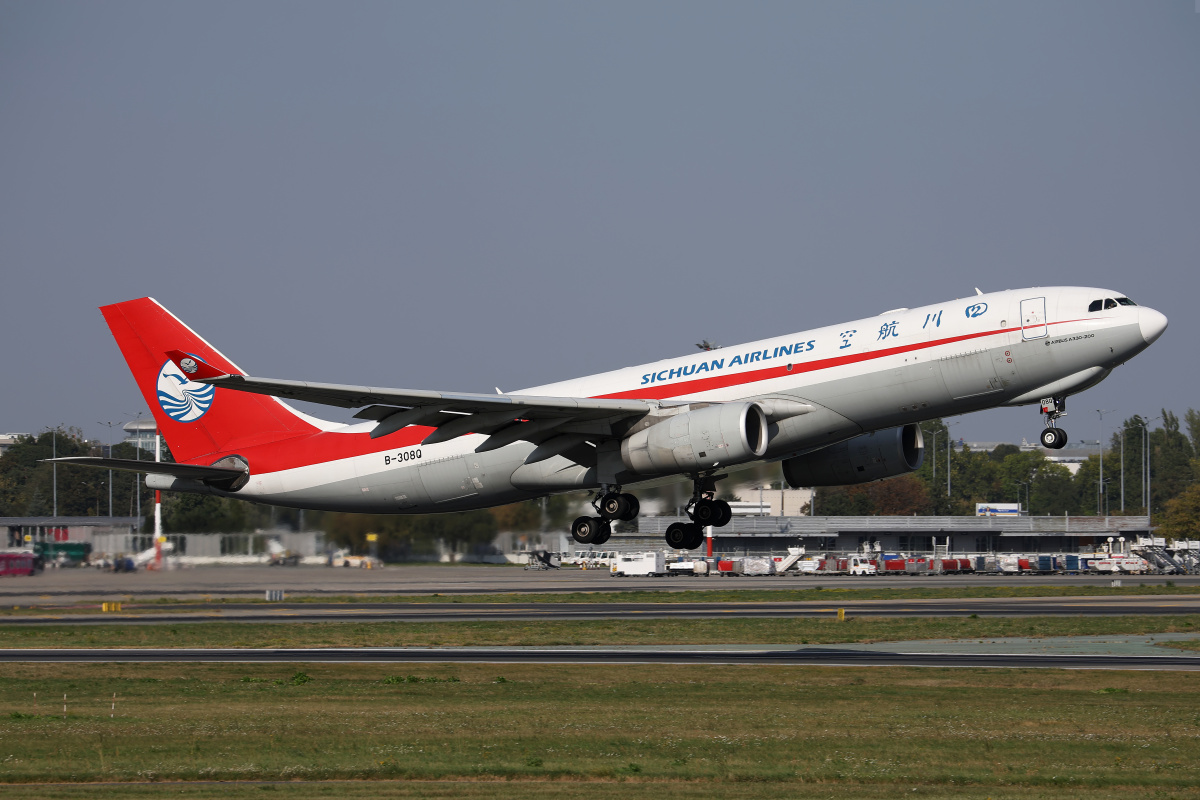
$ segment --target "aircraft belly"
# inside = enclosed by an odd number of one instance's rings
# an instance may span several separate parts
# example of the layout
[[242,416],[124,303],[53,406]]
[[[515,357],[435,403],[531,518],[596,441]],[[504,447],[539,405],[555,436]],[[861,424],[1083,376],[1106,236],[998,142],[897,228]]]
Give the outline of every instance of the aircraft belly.
[[769,426],[769,441],[765,459],[781,458],[802,451],[827,446],[863,432],[861,426],[842,415],[808,398],[795,397],[797,401],[814,405],[814,411],[808,413],[786,418]]
[[834,410],[863,429],[870,430],[938,416],[947,399],[944,386],[932,363],[920,360],[881,371],[863,373],[816,385],[805,387],[805,396],[813,401]]

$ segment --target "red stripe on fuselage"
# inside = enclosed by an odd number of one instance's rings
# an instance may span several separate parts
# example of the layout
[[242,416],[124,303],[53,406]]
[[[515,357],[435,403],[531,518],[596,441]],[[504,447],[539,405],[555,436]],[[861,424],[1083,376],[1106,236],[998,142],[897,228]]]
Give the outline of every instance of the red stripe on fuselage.
[[[423,426],[411,426],[376,440],[370,439],[369,433],[319,432],[279,441],[231,443],[227,449],[206,459],[192,462],[207,464],[227,455],[236,453],[246,458],[253,474],[264,474],[351,458],[371,453],[382,453],[416,446],[435,429]],[[627,391],[601,395],[596,399],[667,399],[837,367],[979,338],[1023,330],[1019,326],[839,356],[807,362],[792,362],[792,369],[782,366],[679,382],[650,385]],[[1047,325],[1067,324],[1084,320],[1067,320]],[[235,391],[218,388],[218,392]]]

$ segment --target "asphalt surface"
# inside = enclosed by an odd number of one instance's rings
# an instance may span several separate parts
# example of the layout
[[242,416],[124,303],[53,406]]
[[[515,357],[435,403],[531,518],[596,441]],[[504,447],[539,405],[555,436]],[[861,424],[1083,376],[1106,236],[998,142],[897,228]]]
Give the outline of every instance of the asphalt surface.
[[[0,578],[0,604],[28,606],[50,600],[105,601],[163,597],[198,600],[205,598],[263,598],[266,589],[282,589],[290,596],[322,596],[469,595],[473,594],[603,592],[646,590],[675,592],[701,590],[896,587],[1027,586],[1109,586],[1113,577],[1096,575],[1002,576],[964,575],[885,577],[800,577],[792,575],[732,578],[710,577],[614,578],[604,570],[525,570],[518,566],[429,564],[392,566],[375,570],[316,567],[206,567],[155,572],[113,573],[92,568],[50,569],[34,577]],[[1124,585],[1161,585],[1172,580],[1176,586],[1200,586],[1200,575],[1176,576],[1121,576]]]
[[795,602],[677,603],[465,603],[450,602],[362,603],[181,604],[172,606],[123,604],[121,614],[82,613],[76,602],[55,607],[40,605],[41,613],[0,615],[0,625],[89,624],[155,624],[217,621],[255,623],[340,622],[418,622],[504,620],[527,621],[621,619],[709,619],[827,617],[836,614],[840,606],[851,617],[940,617],[977,615],[981,617],[1173,615],[1200,613],[1200,595],[1108,597],[929,599],[894,601]]
[[462,648],[423,649],[391,648],[254,649],[50,649],[0,650],[0,661],[28,663],[386,663],[603,664],[738,665],[881,666],[984,668],[1008,668],[1200,671],[1200,657],[1183,655],[1071,655],[1004,653],[939,653],[809,647],[791,650],[644,649]]

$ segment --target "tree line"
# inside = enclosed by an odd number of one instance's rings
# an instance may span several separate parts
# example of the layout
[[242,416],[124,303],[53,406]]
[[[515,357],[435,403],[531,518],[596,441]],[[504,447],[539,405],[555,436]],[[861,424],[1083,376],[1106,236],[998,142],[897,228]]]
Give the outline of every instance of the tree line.
[[[913,473],[865,485],[819,489],[814,500],[817,515],[974,515],[976,503],[1018,502],[1035,515],[1144,515],[1148,504],[1165,535],[1198,539],[1200,519],[1200,412],[1188,408],[1182,420],[1166,409],[1157,418],[1129,417],[1113,430],[1104,453],[1102,493],[1100,455],[1091,455],[1074,475],[1066,466],[1048,460],[1041,449],[1025,450],[1007,443],[990,452],[974,451],[964,444],[951,444],[947,494],[947,425],[939,418],[922,423],[927,451],[921,468]],[[377,534],[384,559],[395,560],[432,553],[441,545],[466,553],[489,545],[499,531],[563,530],[578,498],[562,496],[472,512],[422,515],[371,515],[297,510],[213,496],[163,493],[163,526],[166,533],[205,532],[250,532],[279,528],[324,530],[330,542],[364,551],[368,532]],[[59,427],[20,439],[0,457],[0,516],[50,516],[54,509],[54,468],[42,460],[57,456],[102,455],[104,449],[86,441],[79,429]],[[108,471],[61,465],[57,467],[57,509],[59,516],[109,516]],[[138,516],[139,495],[146,530],[152,529],[153,495],[137,473],[112,472],[112,515]],[[124,443],[112,446],[113,458],[138,458],[137,447]],[[1146,453],[1150,464],[1149,494],[1144,489]],[[164,443],[163,460],[173,460]],[[1122,465],[1124,469],[1124,504],[1121,495]]]
[[[1182,423],[1176,414],[1164,409],[1158,417],[1147,419],[1135,414],[1118,425],[1105,444],[1102,468],[1100,452],[1089,456],[1074,474],[1063,464],[1050,461],[1040,447],[1029,451],[1006,443],[989,452],[971,450],[965,443],[952,444],[948,454],[945,445],[950,432],[941,418],[922,423],[926,449],[924,463],[915,472],[866,485],[818,489],[815,499],[816,515],[973,515],[977,503],[1019,502],[1033,515],[1145,515],[1149,509],[1157,524],[1171,524],[1180,536],[1188,524],[1178,525],[1180,509],[1192,503],[1200,508],[1200,412],[1188,408]],[[1196,537],[1195,524],[1200,516],[1193,516],[1190,537]],[[1148,493],[1145,463],[1149,461]]]

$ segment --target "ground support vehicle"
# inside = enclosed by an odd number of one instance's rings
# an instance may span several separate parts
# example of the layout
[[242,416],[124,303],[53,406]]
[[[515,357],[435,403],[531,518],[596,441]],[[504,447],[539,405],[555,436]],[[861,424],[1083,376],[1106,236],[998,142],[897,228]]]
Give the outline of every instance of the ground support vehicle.
[[0,552],[0,576],[30,576],[36,573],[35,556],[31,551],[20,551],[18,552]]
[[1150,571],[1149,563],[1144,559],[1137,556],[1125,555],[1110,555],[1091,561],[1090,571],[1103,574],[1145,574]]
[[838,558],[832,557],[821,560],[816,575],[833,575],[872,576],[878,574],[877,564],[872,560],[859,556],[852,556]]
[[703,559],[686,558],[682,556],[666,563],[667,574],[672,575],[695,576],[707,576],[709,565],[707,561]]
[[328,562],[329,566],[337,567],[350,568],[377,569],[383,566],[382,562],[370,556],[364,555],[353,555],[344,550],[338,550],[333,553]]
[[610,568],[610,572],[613,577],[634,576],[654,577],[667,574],[667,568],[664,554],[660,551],[648,551],[648,552],[624,554],[620,555]]

